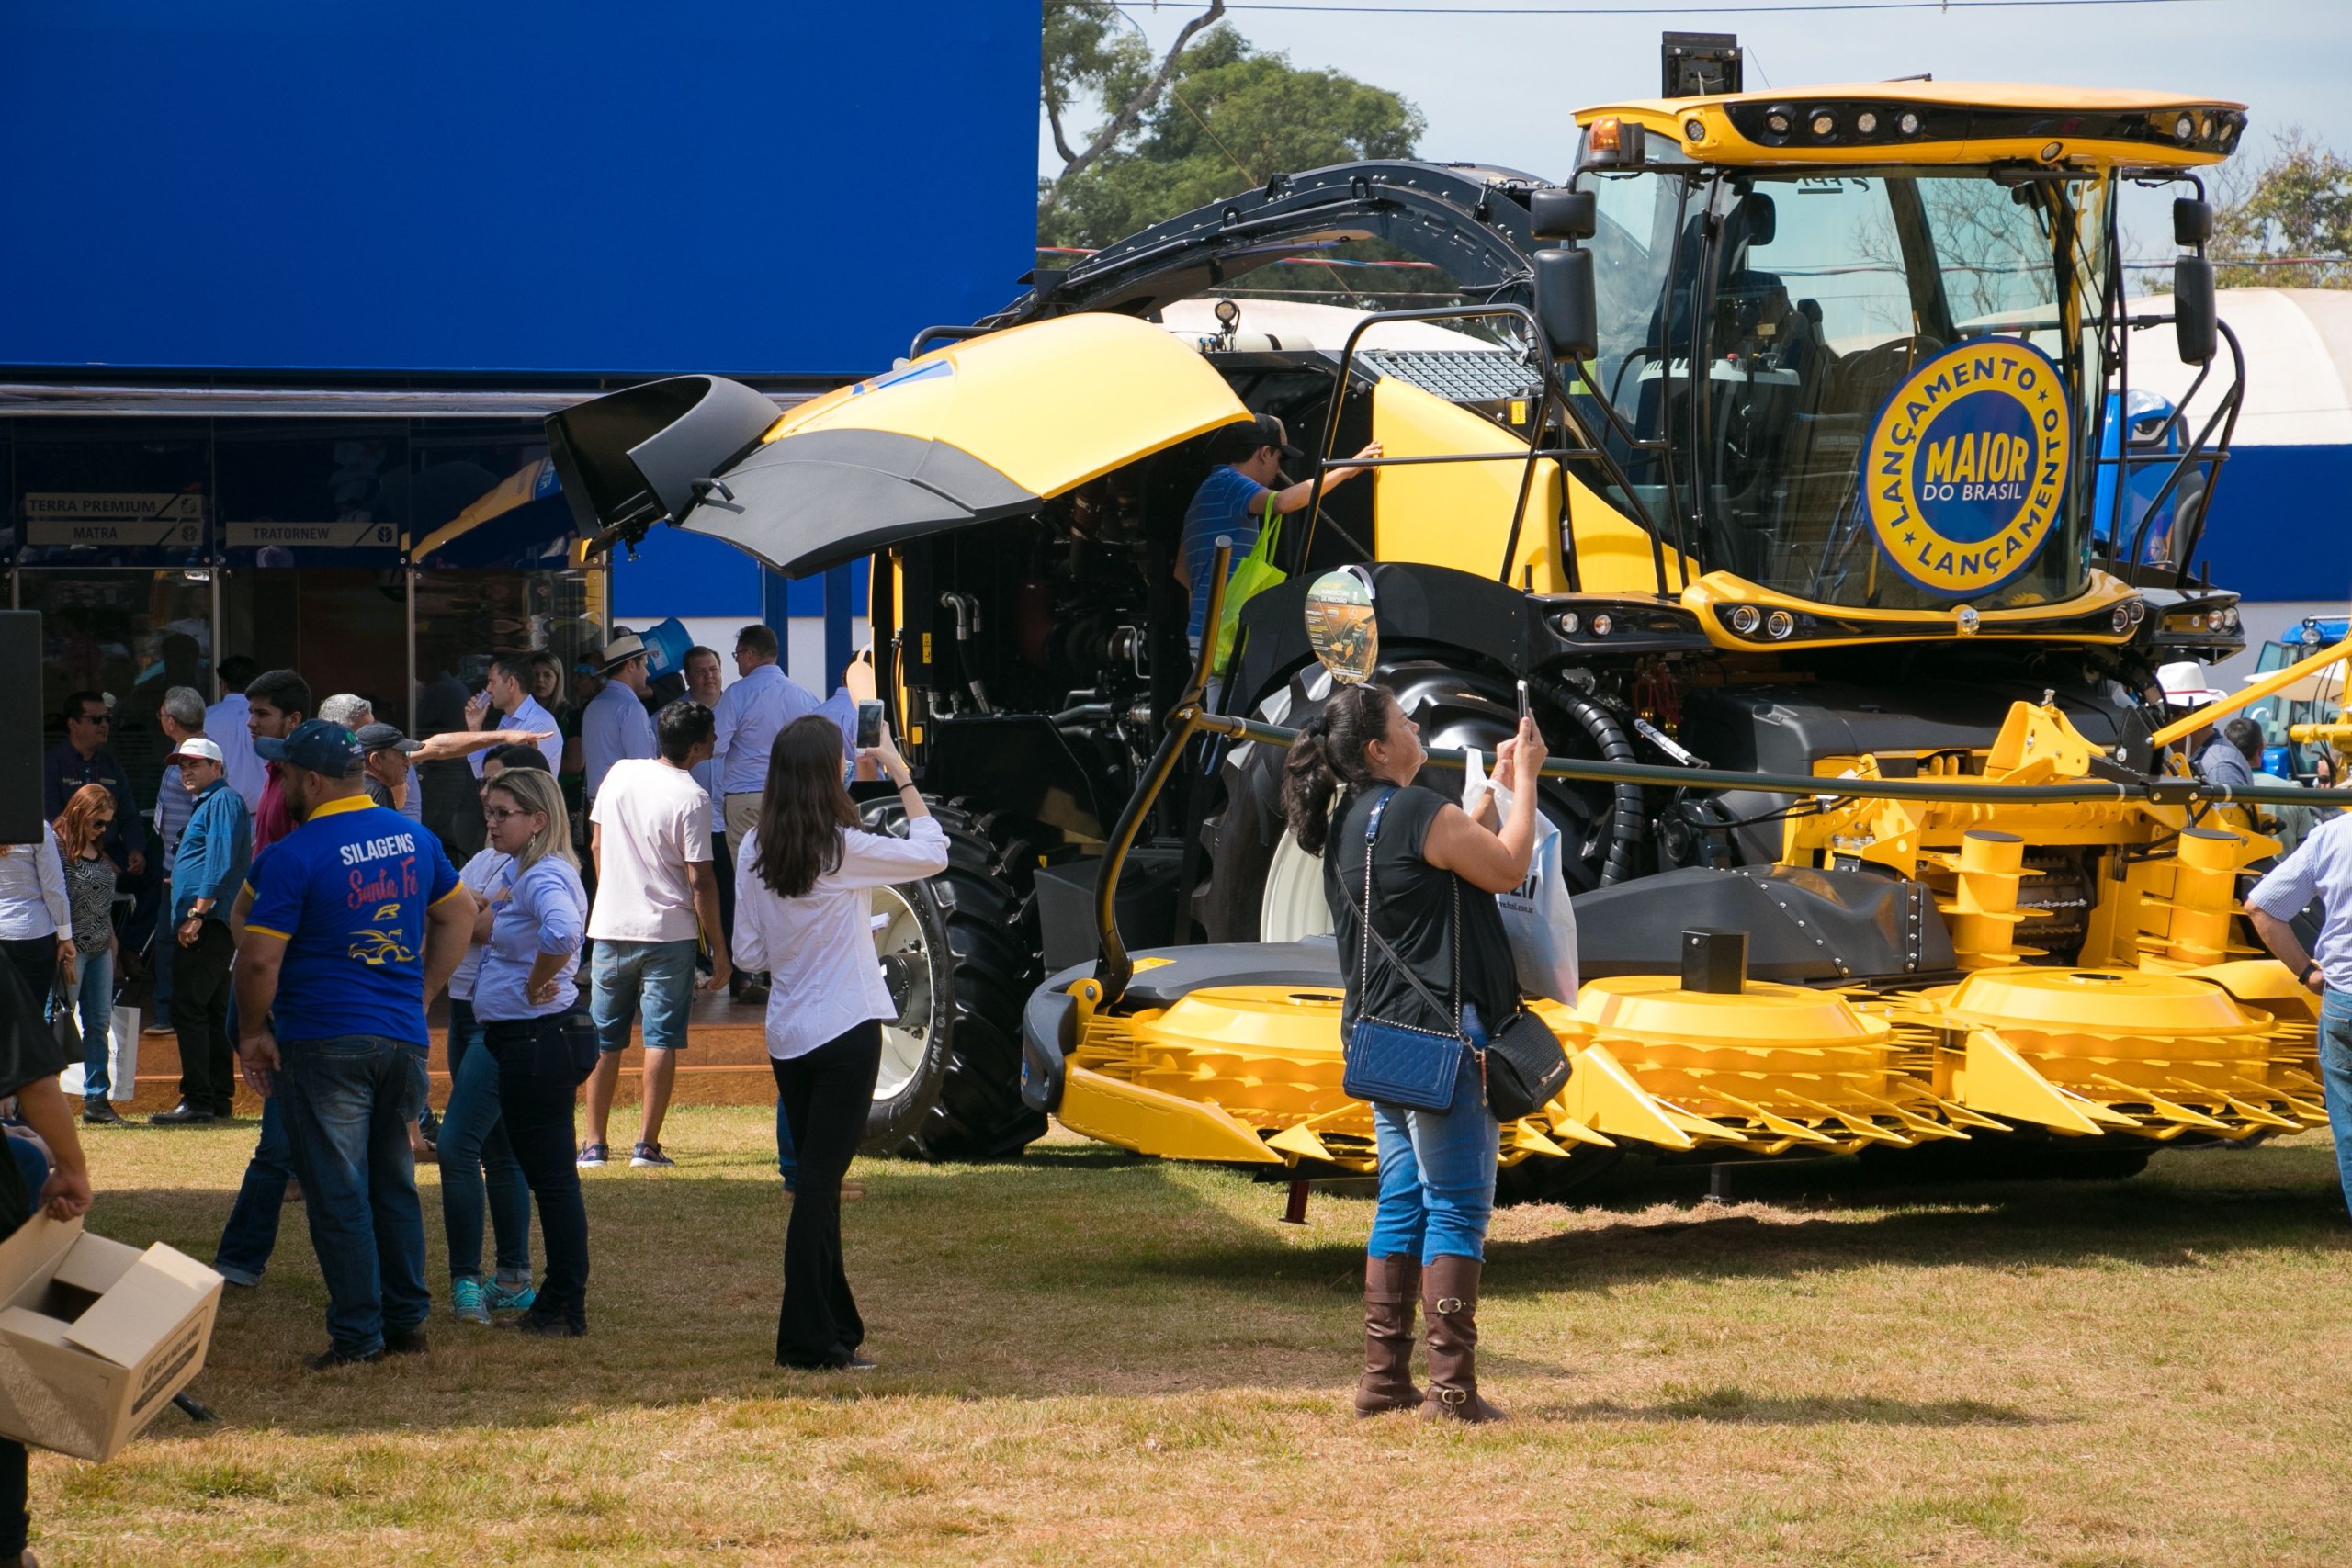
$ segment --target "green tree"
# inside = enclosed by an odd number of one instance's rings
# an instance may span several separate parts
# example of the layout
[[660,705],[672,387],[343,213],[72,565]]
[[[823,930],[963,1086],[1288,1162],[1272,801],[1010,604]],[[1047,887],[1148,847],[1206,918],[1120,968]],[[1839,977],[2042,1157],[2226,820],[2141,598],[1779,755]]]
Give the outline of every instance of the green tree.
[[[1283,54],[1259,52],[1227,25],[1211,25],[1222,3],[1196,19],[1198,42],[1180,41],[1156,67],[1148,50],[1130,34],[1122,36],[1101,0],[1048,0],[1045,108],[1066,166],[1054,177],[1040,181],[1039,243],[1098,247],[1171,216],[1264,184],[1269,175],[1358,159],[1411,157],[1426,122],[1405,97],[1334,71],[1295,69]],[[1061,118],[1082,89],[1095,94],[1105,122],[1083,150],[1069,148]]]
[[[2215,235],[2210,252],[2217,265],[2217,280],[2225,287],[2352,288],[2352,164],[2297,127],[2289,127],[2275,138],[2269,158],[2258,164],[2233,164],[2216,184]],[[2229,265],[2241,263],[2309,257],[2324,258],[2311,265]]]

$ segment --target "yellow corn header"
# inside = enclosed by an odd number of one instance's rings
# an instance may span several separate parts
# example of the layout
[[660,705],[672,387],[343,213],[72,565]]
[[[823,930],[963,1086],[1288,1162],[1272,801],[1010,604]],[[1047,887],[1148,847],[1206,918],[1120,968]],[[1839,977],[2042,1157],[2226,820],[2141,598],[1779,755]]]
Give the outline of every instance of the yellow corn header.
[[[1927,882],[1946,916],[1963,979],[1914,990],[1827,989],[1747,980],[1736,993],[1688,990],[1675,976],[1623,976],[1587,981],[1574,1009],[1539,1004],[1574,1064],[1568,1086],[1543,1113],[1505,1128],[1505,1163],[1583,1144],[1631,1143],[1740,1157],[1907,1147],[2030,1127],[2071,1139],[2239,1139],[2324,1125],[2313,1000],[2280,965],[2232,941],[2238,874],[2278,846],[2194,796],[2176,805],[2122,788],[2100,794],[2093,749],[2054,705],[2017,704],[1973,774],[1955,757],[1915,759],[1917,783],[1977,786],[1964,798],[1866,798],[1839,794],[1880,779],[1881,757],[1851,758],[1823,778],[1824,808],[1789,821],[1788,862],[1809,864],[1825,852]],[[1370,1110],[1342,1092],[1339,988],[1233,986],[1192,991],[1164,1009],[1106,1010],[1099,978],[1073,984],[1077,1037],[1059,1116],[1075,1132],[1164,1157],[1367,1170],[1374,1165]],[[2110,852],[2086,912],[2058,911],[2022,900],[2028,844],[2100,845]],[[2077,964],[2034,965],[2033,926],[2065,917],[2088,922]]]

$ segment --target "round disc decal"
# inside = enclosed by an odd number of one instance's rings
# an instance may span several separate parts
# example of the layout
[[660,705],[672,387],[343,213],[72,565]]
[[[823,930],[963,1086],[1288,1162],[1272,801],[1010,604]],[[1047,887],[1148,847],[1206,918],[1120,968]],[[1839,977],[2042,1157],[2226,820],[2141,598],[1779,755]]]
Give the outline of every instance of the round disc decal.
[[1958,344],[1920,364],[1887,400],[1873,423],[1864,455],[1863,491],[1871,526],[1880,550],[1904,577],[1935,594],[1964,600],[1997,588],[2027,569],[2047,538],[2064,503],[2075,440],[2073,401],[2057,366],[2043,352],[2017,338],[1993,337]]

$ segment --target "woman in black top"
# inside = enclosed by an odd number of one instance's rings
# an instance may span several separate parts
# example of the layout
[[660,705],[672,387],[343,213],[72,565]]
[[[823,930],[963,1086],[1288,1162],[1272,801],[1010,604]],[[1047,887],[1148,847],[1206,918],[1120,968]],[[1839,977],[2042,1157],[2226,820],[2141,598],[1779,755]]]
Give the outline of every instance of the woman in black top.
[[[1453,1034],[1455,1017],[1434,1010],[1377,942],[1366,948],[1356,908],[1367,908],[1374,930],[1430,994],[1459,1010],[1464,1044],[1453,1105],[1442,1112],[1374,1104],[1381,1190],[1365,1277],[1366,1365],[1354,1401],[1360,1416],[1419,1406],[1426,1418],[1498,1420],[1502,1413],[1478,1396],[1475,1374],[1476,1304],[1498,1154],[1498,1126],[1487,1102],[1478,1047],[1520,1008],[1512,957],[1494,897],[1525,878],[1534,843],[1537,773],[1548,753],[1532,719],[1497,749],[1497,773],[1513,791],[1511,818],[1498,824],[1490,795],[1475,818],[1442,795],[1412,783],[1427,761],[1416,726],[1383,687],[1343,686],[1305,728],[1286,758],[1283,797],[1288,826],[1304,848],[1325,856],[1324,882],[1347,983],[1343,1028],[1361,1016]],[[1428,1301],[1430,1399],[1425,1403],[1409,1376],[1416,1295]],[[1373,886],[1365,887],[1367,831]]]

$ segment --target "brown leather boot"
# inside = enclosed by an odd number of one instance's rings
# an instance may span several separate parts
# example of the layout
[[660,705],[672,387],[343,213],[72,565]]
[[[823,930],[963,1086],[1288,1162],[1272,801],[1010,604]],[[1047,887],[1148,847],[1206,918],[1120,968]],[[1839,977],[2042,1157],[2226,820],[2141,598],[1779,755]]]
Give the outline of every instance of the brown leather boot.
[[1503,1412],[1480,1397],[1476,1385],[1475,1354],[1477,1338],[1476,1313],[1482,1262],[1476,1258],[1447,1254],[1428,1263],[1421,1277],[1428,1323],[1430,1388],[1420,1411],[1424,1419],[1451,1419],[1475,1424],[1507,1419]]
[[1410,1379],[1410,1360],[1415,1339],[1415,1314],[1420,1292],[1420,1264],[1409,1253],[1367,1258],[1363,1294],[1366,1336],[1364,1368],[1353,1401],[1359,1417],[1420,1407],[1424,1397]]

